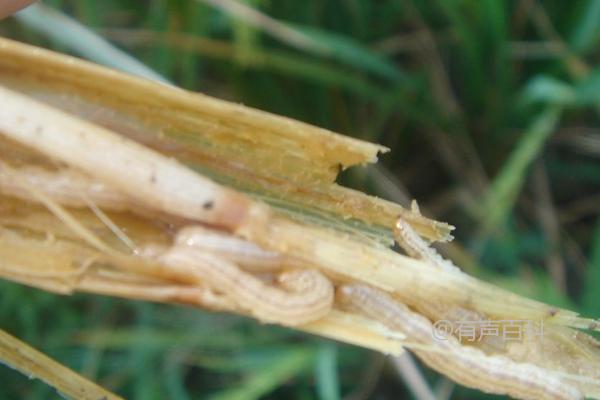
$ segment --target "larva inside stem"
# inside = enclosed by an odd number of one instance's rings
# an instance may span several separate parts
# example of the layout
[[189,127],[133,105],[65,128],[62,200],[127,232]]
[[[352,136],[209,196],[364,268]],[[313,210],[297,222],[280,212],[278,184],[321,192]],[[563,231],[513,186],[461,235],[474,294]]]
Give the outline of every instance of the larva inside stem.
[[[316,270],[285,273],[281,276],[280,284],[289,291],[270,287],[233,264],[220,267],[223,273],[219,274],[214,270],[199,279],[213,283],[215,288],[226,292],[246,309],[263,321],[278,322],[288,325],[298,325],[318,319],[325,315],[329,310],[333,301],[333,289],[331,283]],[[31,185],[40,179],[45,182],[44,194],[49,193],[48,200],[58,207],[58,202],[74,206],[82,206],[86,202],[79,199],[72,189],[82,190],[101,200],[113,193],[109,190],[89,191],[93,184],[80,175],[73,183],[76,187],[64,188],[64,177],[59,174],[46,172],[37,168],[17,171],[3,164],[0,172],[4,172],[5,184],[0,187],[6,193],[40,201],[39,196],[32,196]],[[179,249],[191,246],[202,249],[207,249],[240,261],[251,266],[259,265],[265,268],[281,266],[282,257],[278,253],[266,251],[251,243],[223,234],[211,233],[207,230],[197,227],[182,232],[175,241],[182,244]],[[14,183],[17,176],[27,180],[23,187],[16,187]],[[129,203],[125,198],[117,203],[102,201],[109,206],[115,206]],[[214,256],[210,262],[214,263],[227,262]],[[101,289],[102,281],[95,280],[94,285]],[[206,263],[206,259],[198,259],[196,263]],[[170,252],[178,252],[177,248],[173,248]],[[254,303],[257,307],[248,307]],[[251,302],[246,303],[244,297]],[[244,292],[250,287],[249,293]],[[33,173],[33,182],[30,182]]]
[[[53,157],[58,158],[90,174],[98,174],[97,178],[125,193],[130,200],[177,216],[185,216],[205,222],[218,224],[232,232],[244,224],[251,225],[255,220],[244,219],[260,206],[249,202],[244,196],[232,197],[223,192],[220,187],[203,180],[183,167],[155,153],[149,154],[125,140],[116,140],[116,135],[108,136],[84,127],[84,132],[76,132],[73,125],[52,114],[58,127],[68,132],[63,143],[56,139],[64,133],[58,129],[35,126],[37,120],[22,111],[33,103],[21,102],[17,99],[22,114],[15,113],[14,118],[0,110],[0,125],[4,120],[16,130],[10,136],[30,145]],[[306,256],[306,261],[327,270],[330,275],[332,270],[345,279],[367,280],[391,291],[413,288],[417,303],[436,291],[443,292],[442,299],[464,305],[479,304],[486,312],[495,310],[504,313],[512,313],[504,304],[496,308],[499,299],[510,299],[500,291],[494,292],[488,287],[454,274],[442,275],[442,284],[431,278],[422,278],[430,269],[417,269],[422,265],[404,265],[396,255],[387,257],[385,252],[364,247],[340,239],[340,246],[319,246],[318,241],[325,243],[335,240],[334,235],[326,234],[301,248],[294,242],[301,242],[311,231],[293,223],[293,235],[287,236],[287,243],[276,231],[272,236],[271,248],[281,248],[282,252],[297,246],[296,257]],[[297,290],[310,291],[310,285],[306,287],[292,275],[282,275],[281,286],[289,285],[290,293],[275,287],[290,299]],[[129,172],[128,163],[144,168],[155,168],[161,171],[159,176],[151,174],[152,170]],[[114,157],[114,151],[105,151],[109,148],[118,150],[118,168],[112,168],[108,154]],[[514,297],[514,310],[520,311],[529,303]],[[224,197],[214,201],[205,196],[193,197],[202,192]],[[545,310],[533,304],[531,308],[532,315]],[[97,172],[97,163],[103,167],[108,165],[112,170]],[[93,149],[93,164],[80,158],[89,156]],[[419,295],[419,285],[430,290],[427,294]],[[245,293],[255,301],[262,299],[255,293]],[[41,135],[39,146],[32,145],[37,139],[31,135]],[[62,151],[61,143],[70,148],[65,155]],[[94,146],[107,153],[103,159]],[[334,250],[347,248],[351,250],[343,254]],[[143,184],[144,192],[131,183]],[[12,103],[9,95],[2,104]],[[175,185],[162,179],[174,179]],[[335,259],[342,260],[336,265],[332,265]],[[120,176],[124,170],[128,172],[127,176]],[[282,319],[283,323],[293,324],[286,319]],[[472,294],[471,289],[477,289],[477,293]],[[238,286],[243,293],[245,286]],[[558,316],[569,317],[561,312]],[[199,213],[199,207],[205,210]]]
[[434,335],[434,328],[430,321],[421,315],[415,313],[382,291],[360,284],[341,286],[336,293],[339,303],[368,317],[378,320],[391,328],[397,329],[407,335],[407,340],[432,347],[436,351],[429,351],[422,349],[414,349],[417,356],[434,369],[462,384],[488,392],[508,395],[522,399],[545,399],[552,400],[561,399],[568,400],[581,399],[582,395],[577,388],[567,383],[552,372],[531,364],[515,362],[506,357],[494,355],[490,356],[475,348],[461,345],[455,337],[449,336],[444,340],[435,340]]
[[182,228],[178,232],[175,239],[176,244],[184,246],[188,246],[212,253],[241,266],[247,270],[264,272],[281,269],[284,264],[289,265],[291,260],[287,259],[280,253],[263,249],[255,243],[242,239],[226,233],[213,230],[200,226],[195,225]]
[[394,228],[394,237],[396,241],[408,255],[422,260],[435,267],[449,271],[453,271],[460,272],[460,269],[450,261],[443,258],[434,248],[430,247],[428,243],[420,237],[410,224],[401,217],[399,217]]
[[280,284],[290,291],[268,285],[249,273],[244,271],[234,264],[211,254],[186,246],[172,246],[163,254],[158,257],[158,261],[170,268],[184,268],[214,289],[222,292],[235,301],[238,306],[264,322],[273,322],[291,326],[304,324],[322,318],[331,310],[334,292],[332,283],[317,270],[303,270],[286,272],[279,278]]

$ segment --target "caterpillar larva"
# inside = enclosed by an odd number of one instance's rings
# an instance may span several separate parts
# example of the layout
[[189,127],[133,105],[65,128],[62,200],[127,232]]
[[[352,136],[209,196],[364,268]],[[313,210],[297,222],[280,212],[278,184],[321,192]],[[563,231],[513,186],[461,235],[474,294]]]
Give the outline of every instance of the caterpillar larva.
[[163,254],[158,257],[159,262],[173,269],[184,268],[197,275],[199,280],[206,283],[213,290],[224,293],[229,297],[241,308],[247,311],[259,320],[266,322],[273,322],[292,326],[304,324],[322,318],[332,309],[334,293],[333,285],[326,277],[316,270],[308,269],[287,271],[280,274],[278,278],[279,287],[272,286],[253,275],[241,269],[237,265],[206,252],[187,246],[177,245],[170,248]]
[[[504,356],[487,355],[478,349],[463,345],[453,336],[447,336],[445,340],[434,340],[434,328],[430,321],[423,316],[413,312],[403,304],[398,302],[386,293],[362,284],[343,285],[338,289],[337,296],[339,303],[348,308],[380,322],[391,328],[403,332],[407,337],[407,341],[424,345],[414,349],[415,354],[432,368],[449,377],[458,383],[490,393],[505,394],[522,399],[573,400],[583,398],[577,388],[569,384],[550,371],[529,363],[518,363]],[[430,347],[431,351],[425,349],[425,346]]]

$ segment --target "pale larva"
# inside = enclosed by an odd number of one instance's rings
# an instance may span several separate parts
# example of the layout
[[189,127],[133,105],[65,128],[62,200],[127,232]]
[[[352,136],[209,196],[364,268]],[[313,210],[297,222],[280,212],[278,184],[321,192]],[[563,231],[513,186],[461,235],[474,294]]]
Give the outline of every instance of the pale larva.
[[[461,345],[455,337],[449,336],[444,340],[434,339],[434,328],[430,321],[421,315],[413,312],[384,292],[362,284],[340,286],[337,296],[341,305],[382,323],[405,334],[408,342],[415,342],[422,346],[414,349],[415,354],[431,367],[461,384],[487,392],[508,395],[522,399],[572,400],[583,398],[577,388],[569,384],[550,371],[528,363],[518,363],[503,356],[487,355],[478,349]],[[426,350],[423,345],[429,347],[431,351]]]
[[185,269],[198,277],[199,281],[205,282],[211,289],[222,292],[232,299],[239,307],[245,310],[258,319],[265,322],[273,322],[292,326],[304,324],[322,318],[332,309],[334,293],[333,285],[326,277],[316,270],[294,270],[280,274],[278,278],[279,283],[282,288],[271,286],[253,275],[240,269],[237,265],[213,255],[188,246],[172,246],[165,253],[158,257],[158,261],[172,269]]
[[408,255],[422,260],[434,266],[444,270],[460,272],[460,269],[450,261],[443,258],[434,248],[430,247],[426,241],[422,239],[410,225],[410,224],[401,218],[398,218],[394,230],[394,237],[396,241]]
[[189,226],[179,230],[175,239],[175,243],[179,245],[185,245],[212,253],[237,264],[248,270],[257,271],[264,271],[280,269],[283,265],[287,258],[277,252],[265,250],[254,243],[231,235],[226,233],[208,229],[201,226]]

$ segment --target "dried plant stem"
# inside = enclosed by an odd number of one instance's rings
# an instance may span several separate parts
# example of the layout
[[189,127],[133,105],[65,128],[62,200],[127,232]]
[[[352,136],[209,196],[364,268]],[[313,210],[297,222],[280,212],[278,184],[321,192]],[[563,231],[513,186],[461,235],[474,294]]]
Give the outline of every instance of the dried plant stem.
[[85,199],[91,199],[95,205],[104,209],[119,211],[127,210],[132,208],[129,198],[102,183],[95,181],[76,171],[68,169],[63,169],[57,172],[38,167],[27,167],[13,168],[0,159],[0,192],[10,196],[26,200],[31,199],[31,191],[27,189],[28,185],[37,188],[46,194],[56,202],[66,206],[84,208],[89,206]]
[[486,392],[505,394],[518,398],[536,400],[544,399],[551,400],[577,400],[583,398],[578,389],[551,372],[531,364],[517,363],[506,357],[485,355],[481,350],[466,346],[462,346],[456,338],[449,336],[442,340],[435,340],[434,327],[425,317],[411,311],[405,306],[383,292],[364,285],[345,285],[338,289],[339,299],[350,309],[357,310],[370,318],[376,319],[388,326],[406,334],[408,341],[413,341],[440,351],[430,351],[424,347],[413,351],[431,367],[450,377],[454,380],[467,386],[477,388]]
[[[0,38],[0,83],[67,112],[93,122],[159,151],[166,157],[175,158],[210,172],[221,181],[242,191],[256,193],[273,204],[281,204],[280,210],[302,209],[301,221],[307,218],[307,211],[318,213],[319,222],[355,233],[372,235],[376,240],[391,244],[390,230],[399,214],[422,235],[433,241],[446,241],[451,239],[452,226],[417,215],[394,203],[337,185],[334,181],[340,170],[356,165],[375,162],[378,153],[388,151],[385,147],[347,137],[293,120],[228,102],[154,83],[56,53]],[[367,225],[348,223],[358,220]]]
[[143,204],[152,204],[152,208],[175,215],[221,226],[236,226],[244,217],[250,201],[244,196],[220,186],[156,152],[98,126],[73,117],[61,111],[54,109],[8,89],[0,87],[0,130],[8,137],[42,153],[53,159],[61,161],[93,176]]
[[[93,251],[81,249],[68,242],[58,239],[37,239],[21,236],[9,230],[1,230],[0,235],[0,277],[60,294],[69,294],[75,291],[82,291],[128,298],[135,298],[158,302],[181,303],[213,310],[237,312],[244,312],[232,300],[212,291],[198,275],[197,263],[187,267],[179,263],[174,266],[166,266],[141,257],[127,256],[107,256]],[[380,324],[367,319],[340,312],[332,311],[320,320],[296,327],[297,329],[390,354],[401,354],[403,336],[394,333]],[[37,254],[34,261],[26,256],[31,252]],[[93,264],[79,265],[83,260],[92,260]],[[246,284],[241,280],[240,285]],[[109,263],[110,268],[105,267]]]
[[428,264],[396,254],[390,250],[361,243],[328,229],[305,226],[291,220],[276,217],[267,207],[229,189],[222,187],[158,153],[109,131],[76,118],[9,90],[0,88],[0,101],[10,105],[0,110],[0,128],[7,136],[58,160],[80,169],[99,181],[116,189],[147,209],[156,209],[169,214],[225,227],[237,234],[268,249],[274,250],[304,261],[334,275],[364,282],[408,298],[417,303],[443,302],[474,309],[485,314],[525,319],[551,318],[558,323],[585,328],[595,327],[594,322],[578,318],[576,314],[517,296],[463,274],[452,271],[443,271]]
[[[569,336],[574,330],[548,339],[559,346],[549,362],[528,355],[540,345],[535,340],[493,350],[489,356],[475,346],[463,346],[454,336],[443,344],[431,342],[431,321],[442,315],[467,315],[474,318],[544,320],[554,335],[562,325],[600,330],[597,323],[570,312],[524,298],[468,276],[429,247],[428,241],[450,240],[451,226],[424,218],[415,205],[411,211],[332,183],[340,168],[374,160],[381,147],[341,137],[330,132],[262,112],[138,80],[37,50],[33,58],[27,49],[0,39],[0,82],[18,90],[0,88],[0,209],[0,276],[62,294],[83,291],[233,312],[389,353],[398,353],[407,345],[434,368],[466,385],[522,398],[575,399],[582,393],[596,395],[597,342],[585,335]],[[385,246],[392,234],[411,257],[401,256]],[[46,80],[71,96],[57,96],[38,82]],[[567,374],[588,380],[586,385],[571,386]],[[185,161],[205,172],[212,180],[183,165]],[[106,121],[88,117],[98,110]],[[118,93],[106,87],[121,85]],[[232,190],[231,185],[256,197]],[[35,68],[23,61],[35,59]],[[562,376],[545,372],[564,371]]]
[[106,399],[107,400],[117,400],[122,398],[110,392],[50,358],[10,335],[6,332],[0,329],[0,359],[4,363],[30,377],[36,377],[57,389],[60,393],[75,399],[90,400]]
[[464,274],[440,269],[427,263],[403,256],[386,248],[370,246],[350,239],[345,235],[328,229],[306,226],[282,219],[273,218],[262,224],[244,225],[238,230],[238,234],[263,246],[302,260],[308,260],[329,273],[347,280],[364,282],[391,293],[409,304],[448,304],[473,309],[487,315],[510,318],[538,320],[542,319],[561,324],[581,327],[585,329],[599,329],[594,320],[588,320],[578,317],[576,313],[552,307],[536,301],[524,298]]

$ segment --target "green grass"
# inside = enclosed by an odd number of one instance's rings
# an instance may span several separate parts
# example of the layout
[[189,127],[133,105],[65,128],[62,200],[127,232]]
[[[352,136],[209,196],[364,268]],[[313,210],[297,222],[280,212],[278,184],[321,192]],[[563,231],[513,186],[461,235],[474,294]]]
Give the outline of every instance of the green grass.
[[[302,46],[199,1],[185,0],[104,0],[49,0],[44,3],[61,10],[92,29],[109,33],[113,43],[177,85],[230,99],[389,146],[393,150],[380,161],[430,215],[457,225],[457,240],[476,258],[478,275],[553,304],[566,304],[593,317],[600,317],[597,294],[600,289],[600,204],[573,209],[572,205],[600,193],[600,148],[577,151],[576,142],[586,128],[598,137],[600,102],[600,6],[598,1],[540,1],[538,8],[528,9],[526,1],[345,0],[292,2],[255,0],[246,2],[308,39]],[[398,377],[387,366],[377,374],[370,390],[365,377],[374,364],[371,353],[278,328],[263,326],[247,319],[88,295],[60,297],[2,281],[0,285],[0,323],[3,328],[128,398],[139,399],[240,399],[275,398],[335,400],[363,390],[362,398],[396,399],[407,393]],[[30,21],[0,21],[1,35],[68,52],[80,52],[91,45],[78,36],[73,44]],[[51,389],[4,367],[0,371],[0,398],[46,399],[58,396]],[[369,174],[350,173],[343,176],[343,183],[383,195]],[[562,293],[547,270],[548,257],[558,257],[566,275],[567,291]],[[189,35],[212,40],[191,45],[182,39],[172,44],[163,39],[166,34]],[[542,198],[531,167],[546,177],[550,198]],[[451,398],[492,398],[481,393],[457,388]],[[144,43],[132,41],[137,30],[150,30],[157,35]],[[541,215],[554,215],[559,238],[553,237]],[[120,58],[88,52],[86,56],[119,65]],[[440,378],[427,371],[427,376],[433,387]]]

